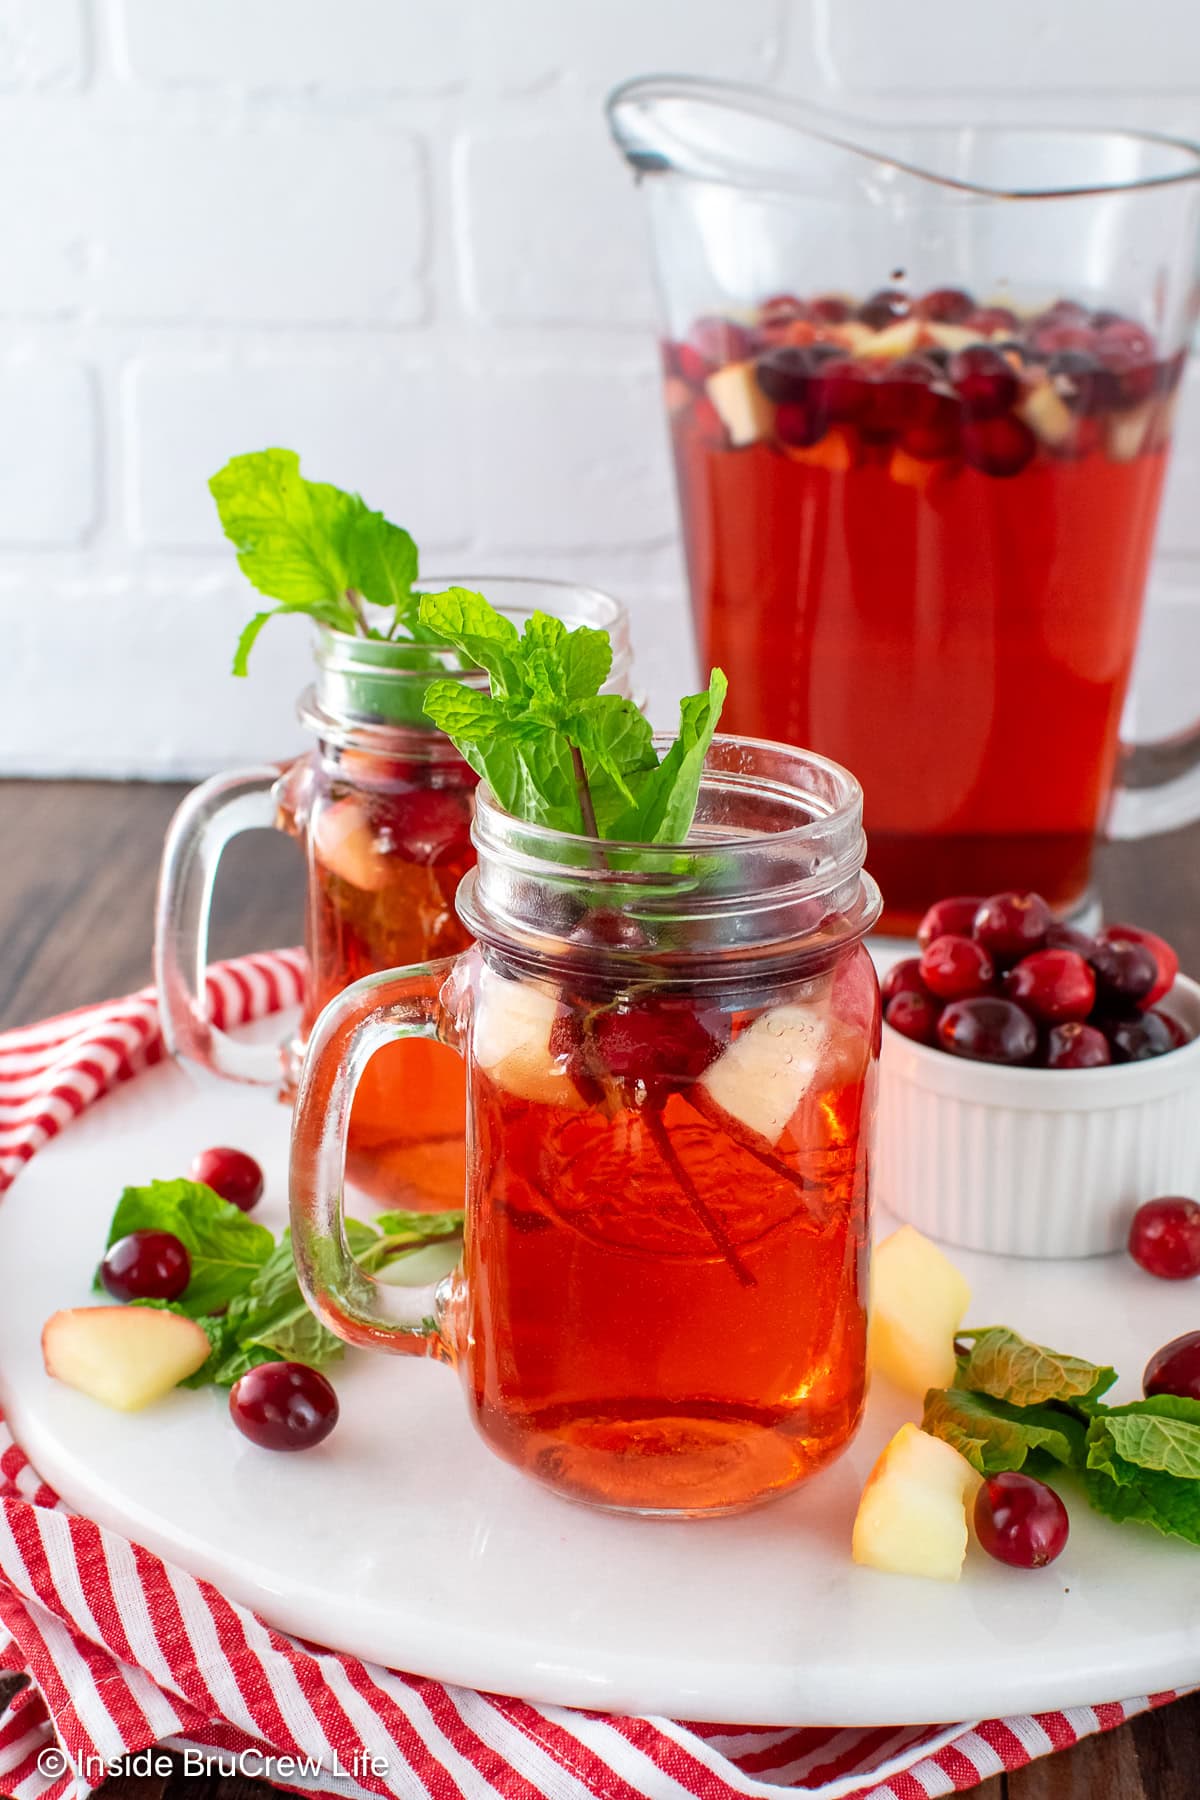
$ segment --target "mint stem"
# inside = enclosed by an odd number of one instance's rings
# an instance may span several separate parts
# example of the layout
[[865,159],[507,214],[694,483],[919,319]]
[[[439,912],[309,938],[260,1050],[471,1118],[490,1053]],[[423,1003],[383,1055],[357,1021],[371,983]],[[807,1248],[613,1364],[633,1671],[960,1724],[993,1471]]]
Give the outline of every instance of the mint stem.
[[371,637],[371,629],[364,610],[362,596],[355,588],[348,588],[345,592],[345,597],[355,616],[361,633],[365,637]]
[[570,750],[578,797],[586,835],[599,840],[600,835],[593,801],[580,747],[572,743]]
[[740,1284],[746,1287],[756,1287],[757,1281],[738,1254],[722,1224],[703,1199],[675,1149],[664,1121],[651,1104],[642,1108],[642,1116],[666,1166],[690,1205],[700,1223]]

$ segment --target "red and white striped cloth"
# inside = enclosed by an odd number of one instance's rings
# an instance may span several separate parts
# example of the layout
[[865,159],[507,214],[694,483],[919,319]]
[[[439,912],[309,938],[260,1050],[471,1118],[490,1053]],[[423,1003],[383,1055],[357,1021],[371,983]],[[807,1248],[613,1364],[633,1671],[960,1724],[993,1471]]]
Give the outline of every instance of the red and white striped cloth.
[[[20,1800],[84,1800],[113,1765],[159,1744],[184,1750],[196,1770],[202,1754],[297,1792],[347,1800],[649,1800],[919,1800],[963,1790],[1172,1699],[1169,1693],[1061,1712],[966,1724],[874,1729],[739,1727],[587,1713],[454,1688],[363,1662],[287,1636],[189,1574],[68,1510],[40,1478],[0,1418],[0,1668],[31,1677],[0,1718],[0,1794]],[[117,1082],[134,1076],[164,1055],[153,994],[147,991],[0,1037],[0,1193],[36,1149]],[[209,974],[209,997],[216,1021],[230,1027],[298,1000],[303,967],[299,952],[283,952],[222,965]]]

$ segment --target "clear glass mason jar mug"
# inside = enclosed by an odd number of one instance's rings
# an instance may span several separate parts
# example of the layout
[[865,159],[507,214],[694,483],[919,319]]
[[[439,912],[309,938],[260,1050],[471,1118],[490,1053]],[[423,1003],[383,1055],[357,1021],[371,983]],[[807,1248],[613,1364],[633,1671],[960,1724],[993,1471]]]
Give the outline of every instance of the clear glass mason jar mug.
[[[218,775],[189,794],[172,823],[165,847],[156,925],[156,972],[165,1039],[172,1053],[225,1077],[277,1087],[290,1100],[305,1039],[321,1008],[353,981],[371,972],[460,951],[470,939],[453,903],[459,883],[474,861],[471,833],[476,777],[446,737],[424,719],[421,702],[428,681],[449,675],[486,688],[486,675],[466,668],[455,652],[359,638],[321,629],[316,644],[317,682],[300,698],[300,717],[317,739],[315,748],[286,766],[262,766]],[[233,1041],[210,1020],[203,999],[210,904],[218,863],[228,839],[246,829],[278,827],[300,841],[305,851],[307,981],[299,1034],[279,1047]],[[355,1186],[392,1204],[427,1210],[460,1205],[464,1175],[464,1083],[461,1065],[440,1046],[416,1042],[383,1050],[360,1083],[350,1133],[348,1173]],[[631,657],[625,609],[605,593],[565,583],[505,577],[462,577],[519,625],[535,610],[609,631],[615,653],[608,691],[629,693]],[[404,1107],[394,1102],[401,1083]]]
[[[332,1001],[311,1032],[296,1101],[291,1178],[293,1239],[303,1288],[319,1317],[348,1343],[445,1360],[458,1368],[475,1424],[493,1451],[562,1495],[616,1510],[686,1516],[738,1511],[789,1489],[837,1455],[854,1433],[864,1401],[869,1142],[879,1035],[879,987],[862,939],[879,914],[879,892],[862,870],[861,790],[850,774],[822,758],[782,745],[719,736],[709,751],[693,833],[682,849],[602,844],[514,821],[479,787],[474,832],[479,861],[459,890],[458,912],[475,944],[457,957],[367,977]],[[346,1122],[368,1059],[409,1038],[452,1045],[467,1063],[467,1221],[461,1265],[435,1289],[402,1291],[373,1283],[351,1259],[342,1219]],[[408,1105],[402,1078],[392,1104]]]

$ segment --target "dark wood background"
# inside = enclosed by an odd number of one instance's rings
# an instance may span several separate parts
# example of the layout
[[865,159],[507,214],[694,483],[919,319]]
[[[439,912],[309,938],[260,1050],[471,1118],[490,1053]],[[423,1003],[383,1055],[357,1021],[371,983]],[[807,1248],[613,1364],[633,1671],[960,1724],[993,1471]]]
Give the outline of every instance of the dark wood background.
[[[185,789],[170,785],[44,782],[0,784],[0,982],[0,1029],[136,988],[149,980],[152,909],[159,851],[168,820]],[[1200,1694],[1008,1776],[998,1776],[975,1790],[976,1800],[1200,1800],[1200,1700]],[[1178,947],[1186,969],[1200,973],[1200,828],[1140,844],[1105,847],[1098,865],[1107,914],[1159,930]],[[299,852],[285,839],[257,834],[232,844],[218,892],[212,944],[214,958],[300,940]],[[179,1776],[169,1780],[129,1780],[107,1784],[105,1800],[246,1800],[272,1792],[259,1782],[186,1780]]]

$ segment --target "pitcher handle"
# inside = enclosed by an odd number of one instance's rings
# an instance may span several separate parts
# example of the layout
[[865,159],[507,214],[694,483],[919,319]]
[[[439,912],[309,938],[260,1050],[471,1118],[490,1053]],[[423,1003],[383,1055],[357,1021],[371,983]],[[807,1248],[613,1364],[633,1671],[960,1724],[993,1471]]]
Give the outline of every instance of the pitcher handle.
[[1117,784],[1113,794],[1105,834],[1110,839],[1125,840],[1170,832],[1200,819],[1200,722],[1193,728],[1168,739],[1142,744],[1123,744]]
[[449,958],[363,977],[334,998],[320,1014],[309,1037],[300,1077],[292,1129],[290,1173],[291,1230],[299,1282],[311,1309],[330,1330],[349,1344],[451,1361],[455,1352],[440,1328],[439,1283],[423,1288],[395,1288],[378,1283],[355,1262],[346,1236],[344,1218],[344,1177],[347,1136],[355,1091],[369,1058],[385,1045],[410,1038],[436,1039],[463,1053],[453,1017],[442,991],[458,960]]
[[154,965],[162,1032],[169,1053],[226,1078],[253,1084],[278,1086],[283,1073],[279,1045],[242,1043],[222,1031],[209,1016],[205,990],[211,901],[218,864],[228,841],[245,831],[279,826],[275,789],[282,773],[278,766],[263,765],[218,775],[197,787],[186,797],[173,817],[165,842],[156,907]]

